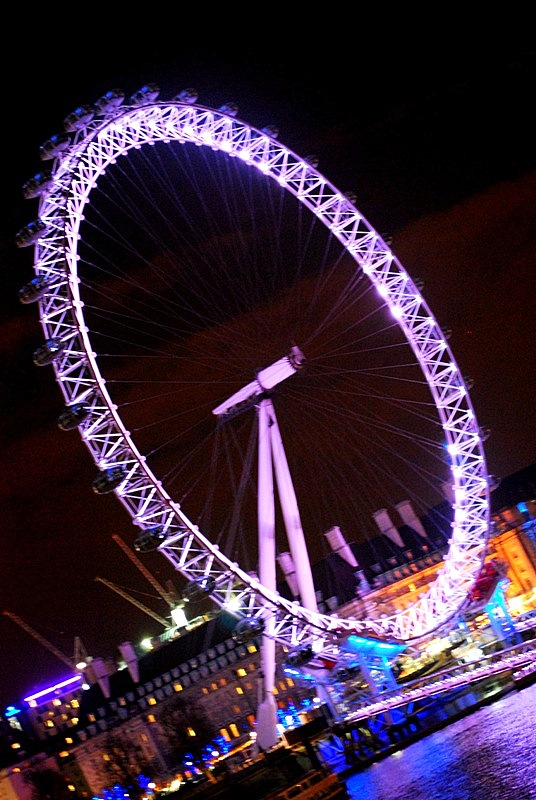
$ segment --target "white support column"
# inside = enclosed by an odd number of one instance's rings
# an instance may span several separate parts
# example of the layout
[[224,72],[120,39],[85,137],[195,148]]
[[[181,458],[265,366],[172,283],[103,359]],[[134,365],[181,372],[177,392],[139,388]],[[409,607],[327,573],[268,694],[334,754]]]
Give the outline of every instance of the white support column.
[[290,550],[296,571],[296,576],[302,604],[305,608],[314,611],[318,610],[311,568],[303,531],[296,497],[274,409],[271,400],[262,401],[267,403],[270,411],[270,433],[272,448],[272,455],[280,501]]
[[[275,592],[276,587],[275,503],[268,400],[263,400],[258,406],[258,538],[259,560],[259,579],[262,585]],[[276,640],[270,635],[273,631],[274,623],[274,615],[269,615],[265,621],[265,632],[262,638],[261,656],[263,691],[257,714],[257,741],[260,748],[267,750],[277,743],[279,739],[277,728],[277,711],[274,693],[276,661]]]

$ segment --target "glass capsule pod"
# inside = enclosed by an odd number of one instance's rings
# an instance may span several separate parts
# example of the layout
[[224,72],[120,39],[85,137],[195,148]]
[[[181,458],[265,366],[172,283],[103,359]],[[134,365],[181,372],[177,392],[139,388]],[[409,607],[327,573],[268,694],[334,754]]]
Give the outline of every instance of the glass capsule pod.
[[39,149],[40,157],[42,161],[54,158],[66,150],[71,145],[71,139],[66,133],[53,136],[44,143]]
[[39,300],[46,292],[52,283],[52,280],[47,276],[36,276],[18,291],[18,299],[23,304],[30,304]]
[[33,363],[37,366],[43,366],[51,364],[63,351],[67,344],[57,339],[50,339],[45,342],[45,344],[36,349],[33,354]]
[[139,90],[132,95],[129,102],[133,105],[141,105],[150,103],[156,101],[160,92],[160,87],[154,83],[148,83],[140,88]]
[[82,105],[78,107],[65,118],[64,123],[64,127],[67,132],[73,132],[81,129],[87,126],[93,119],[95,112],[93,107],[89,105]]
[[57,420],[58,427],[63,431],[67,431],[75,429],[87,419],[91,412],[90,406],[85,403],[82,402],[78,403],[74,403],[65,407],[65,408],[59,416]]
[[163,526],[159,525],[146,528],[134,541],[134,549],[138,552],[143,553],[153,551],[165,540],[166,534]]
[[119,466],[112,466],[101,471],[93,481],[92,486],[93,491],[97,494],[106,494],[111,492],[119,486],[124,480],[126,476],[124,469]]
[[247,617],[240,620],[235,627],[232,634],[233,640],[240,644],[244,644],[259,636],[263,631],[265,626],[264,621],[260,618]]
[[40,196],[52,186],[54,182],[53,173],[49,170],[44,170],[36,174],[22,186],[23,195],[25,199],[32,199]]
[[15,240],[17,247],[21,248],[33,245],[47,230],[48,228],[47,224],[42,219],[36,219],[28,224],[18,231],[15,237]]
[[192,602],[193,601],[204,599],[209,596],[215,587],[215,580],[210,576],[190,581],[186,586],[182,594],[183,600]]

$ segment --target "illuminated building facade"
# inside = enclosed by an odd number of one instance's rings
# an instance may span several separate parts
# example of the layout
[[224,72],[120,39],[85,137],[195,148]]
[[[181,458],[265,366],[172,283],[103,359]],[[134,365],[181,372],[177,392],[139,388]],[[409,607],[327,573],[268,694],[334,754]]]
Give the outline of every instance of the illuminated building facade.
[[[181,700],[185,709],[196,709],[197,716],[209,719],[223,747],[247,740],[254,729],[260,676],[259,640],[239,645],[232,635],[236,619],[223,612],[114,671],[94,670],[92,683],[84,690],[82,675],[72,676],[34,695],[0,716],[0,800],[26,800],[21,775],[33,765],[51,762],[69,778],[80,797],[90,797],[101,790],[109,734],[120,731],[139,763],[154,763],[161,775],[174,770],[164,724],[166,709]],[[318,600],[343,617],[388,613],[390,608],[403,608],[414,601],[415,594],[425,590],[442,564],[440,541],[424,540],[417,559],[407,546],[397,559],[389,554],[381,573],[371,568],[361,582],[361,593],[348,600],[347,593],[338,597],[334,584],[327,580]],[[508,581],[506,596],[513,617],[536,608],[536,506],[526,491],[510,505],[498,502],[492,513],[493,527],[488,556],[505,564]],[[319,713],[314,687],[298,684],[283,669],[282,653],[275,681],[276,701],[282,722],[286,715],[294,725]]]

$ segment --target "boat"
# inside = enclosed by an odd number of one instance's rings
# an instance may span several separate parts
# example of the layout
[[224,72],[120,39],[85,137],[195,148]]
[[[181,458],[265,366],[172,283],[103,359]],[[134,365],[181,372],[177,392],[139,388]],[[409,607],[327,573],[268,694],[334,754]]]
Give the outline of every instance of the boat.
[[516,689],[519,690],[530,686],[536,682],[536,661],[532,661],[512,673],[512,678]]
[[[258,800],[350,800],[350,795],[345,782],[336,772],[330,770],[318,760],[312,761],[305,751],[283,745],[266,752],[253,762],[239,769],[225,769],[225,762],[220,763],[222,770],[212,775],[211,780],[187,788],[177,795],[177,800],[181,797],[191,799],[198,798],[204,800],[243,800],[251,798]],[[168,796],[168,800],[175,800],[174,796]]]
[[264,800],[348,800],[350,796],[346,783],[335,773],[316,769],[308,772],[296,782],[265,795]]

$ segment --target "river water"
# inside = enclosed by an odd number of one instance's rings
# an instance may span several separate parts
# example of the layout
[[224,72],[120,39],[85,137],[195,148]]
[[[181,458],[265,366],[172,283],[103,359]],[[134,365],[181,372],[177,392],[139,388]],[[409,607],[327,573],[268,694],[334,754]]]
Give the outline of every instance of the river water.
[[356,800],[536,800],[536,684],[517,692],[513,692],[489,705],[480,709],[356,774],[345,780],[352,798]]

